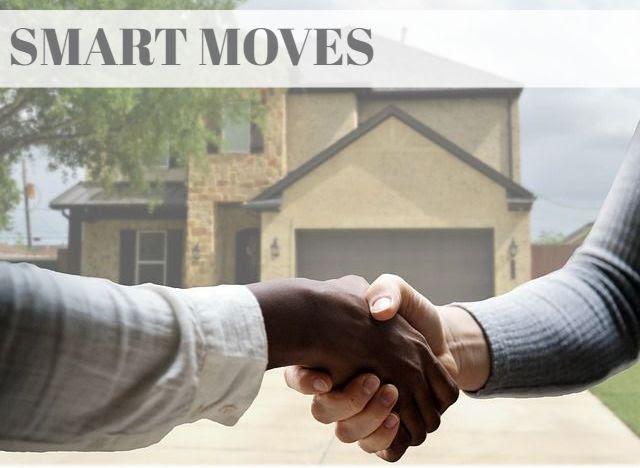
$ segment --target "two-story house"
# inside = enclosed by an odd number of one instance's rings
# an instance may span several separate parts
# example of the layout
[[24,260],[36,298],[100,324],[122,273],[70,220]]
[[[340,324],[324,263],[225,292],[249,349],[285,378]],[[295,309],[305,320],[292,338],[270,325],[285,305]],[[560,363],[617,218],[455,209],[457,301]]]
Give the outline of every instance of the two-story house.
[[382,272],[399,273],[436,302],[479,299],[509,290],[530,277],[529,219],[534,196],[519,184],[520,164],[518,107],[519,89],[314,89],[265,92],[266,123],[261,133],[249,122],[233,124],[226,151],[208,155],[208,169],[169,169],[158,209],[149,214],[148,198],[108,193],[89,183],[81,183],[56,198],[50,205],[65,212],[69,219],[69,258],[73,272],[103,277],[129,284],[149,281],[178,286],[188,286],[251,282],[281,277],[301,276],[322,279],[356,272],[372,280]]

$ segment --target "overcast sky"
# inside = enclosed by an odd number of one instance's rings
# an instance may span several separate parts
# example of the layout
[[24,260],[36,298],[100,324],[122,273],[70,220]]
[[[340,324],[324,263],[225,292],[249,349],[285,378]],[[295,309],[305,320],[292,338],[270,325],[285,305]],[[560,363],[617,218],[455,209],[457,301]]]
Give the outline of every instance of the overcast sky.
[[[539,196],[532,213],[532,235],[535,239],[542,231],[558,231],[565,234],[594,219],[625,152],[626,147],[640,118],[640,89],[560,89],[556,90],[528,89],[523,92],[520,102],[521,121],[522,183]],[[477,0],[432,0],[428,1],[340,0],[249,0],[243,7],[269,9],[298,8],[312,9],[371,8],[546,8],[552,5],[557,8],[640,8],[640,0],[565,0],[561,2],[549,0]],[[36,160],[28,164],[31,179],[39,189],[33,212],[33,235],[42,238],[42,243],[61,243],[66,241],[66,220],[58,213],[46,209],[50,200],[75,181],[73,177],[47,172],[45,164]],[[20,206],[14,212],[14,233],[0,233],[0,241],[13,241],[24,231],[24,208]],[[415,43],[420,31],[407,31],[407,41]]]

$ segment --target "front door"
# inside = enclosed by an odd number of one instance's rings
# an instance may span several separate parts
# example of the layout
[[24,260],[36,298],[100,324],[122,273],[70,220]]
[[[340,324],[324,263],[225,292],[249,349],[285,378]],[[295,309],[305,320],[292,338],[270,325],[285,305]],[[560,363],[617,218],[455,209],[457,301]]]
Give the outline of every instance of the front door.
[[248,284],[260,281],[260,232],[259,228],[249,228],[236,232],[236,265],[235,284]]

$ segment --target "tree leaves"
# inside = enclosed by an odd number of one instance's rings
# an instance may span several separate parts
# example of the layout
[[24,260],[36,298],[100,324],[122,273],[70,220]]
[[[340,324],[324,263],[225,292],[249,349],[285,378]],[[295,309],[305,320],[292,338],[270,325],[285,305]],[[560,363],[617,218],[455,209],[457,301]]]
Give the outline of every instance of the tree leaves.
[[[259,121],[261,105],[259,94],[254,90],[230,89],[0,89],[0,207],[0,228],[7,228],[9,211],[19,199],[15,182],[11,177],[11,164],[33,146],[46,146],[50,167],[85,168],[89,177],[107,187],[119,178],[127,177],[134,187],[142,190],[149,186],[149,168],[169,154],[182,166],[206,156],[208,145],[219,146],[220,133],[211,129],[221,128],[222,113],[239,117],[246,112],[246,102],[251,101],[251,118]],[[0,9],[215,9],[232,8],[238,3],[233,0],[0,0]]]

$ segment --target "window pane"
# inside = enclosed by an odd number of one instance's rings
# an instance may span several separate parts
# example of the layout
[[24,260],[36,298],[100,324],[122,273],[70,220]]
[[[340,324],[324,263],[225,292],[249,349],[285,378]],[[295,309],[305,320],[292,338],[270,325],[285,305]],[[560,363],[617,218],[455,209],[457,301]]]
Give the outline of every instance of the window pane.
[[147,283],[164,284],[164,265],[160,264],[143,264],[138,266],[138,283]]
[[223,119],[225,120],[223,128],[223,151],[227,152],[250,153],[251,131],[251,123],[248,116],[249,107],[247,104],[247,108],[241,111],[244,115],[240,116],[235,116]]
[[155,233],[139,233],[138,255],[138,259],[144,261],[164,261],[165,257],[165,234],[161,232]]

